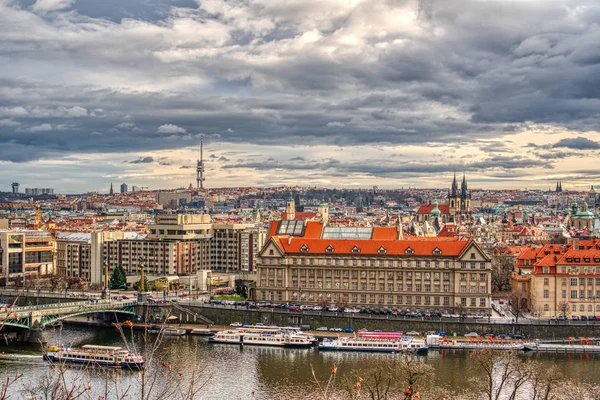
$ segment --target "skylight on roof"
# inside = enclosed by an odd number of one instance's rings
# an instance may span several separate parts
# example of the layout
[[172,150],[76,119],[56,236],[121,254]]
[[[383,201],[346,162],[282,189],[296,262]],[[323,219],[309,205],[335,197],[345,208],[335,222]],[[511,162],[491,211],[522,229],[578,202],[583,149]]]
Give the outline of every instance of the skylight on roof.
[[339,239],[360,240],[367,240],[371,239],[372,235],[372,227],[325,227],[323,233],[323,239],[334,239],[341,240]]
[[302,236],[304,232],[305,222],[304,220],[284,220],[280,222],[277,233],[279,235]]

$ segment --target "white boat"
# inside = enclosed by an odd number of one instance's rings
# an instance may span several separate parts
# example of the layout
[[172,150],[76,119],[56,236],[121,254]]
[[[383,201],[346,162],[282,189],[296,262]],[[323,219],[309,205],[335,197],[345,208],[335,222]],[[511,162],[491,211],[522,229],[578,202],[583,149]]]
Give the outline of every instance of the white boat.
[[319,350],[328,351],[353,351],[376,352],[405,352],[422,354],[428,352],[428,347],[424,340],[413,338],[409,336],[404,336],[400,333],[390,332],[359,332],[358,336],[350,337],[342,337],[335,339],[325,339],[319,346]]
[[218,332],[207,340],[212,343],[236,344],[241,345],[249,345],[270,346],[291,348],[307,348],[312,346],[313,342],[303,335],[291,333],[271,331],[251,330],[237,329],[239,330],[228,330]]
[[568,344],[548,343],[530,342],[524,344],[524,350],[527,351],[551,352],[574,353],[600,353],[600,345],[592,344]]
[[432,348],[443,350],[512,350],[516,351],[524,349],[524,344],[520,342],[504,341],[473,340],[468,342],[455,340],[445,341],[438,335],[427,335],[427,345]]
[[191,335],[204,336],[211,336],[215,334],[209,329],[207,328],[194,328],[196,329],[192,329],[190,332]]
[[85,345],[79,348],[67,346],[50,346],[48,351],[42,358],[51,362],[57,362],[74,363],[115,367],[142,368],[144,364],[143,357],[121,347],[109,346]]
[[383,339],[379,340],[375,339],[369,339],[357,337],[341,337],[336,339],[331,339],[325,338],[318,346],[319,350],[324,351],[352,351],[375,352],[382,352],[393,353],[398,351],[399,345],[397,341],[392,341]]
[[163,335],[174,336],[179,336],[184,335],[186,334],[186,330],[182,328],[170,327],[152,326],[154,327],[149,328],[148,331],[150,333],[161,333],[161,331]]

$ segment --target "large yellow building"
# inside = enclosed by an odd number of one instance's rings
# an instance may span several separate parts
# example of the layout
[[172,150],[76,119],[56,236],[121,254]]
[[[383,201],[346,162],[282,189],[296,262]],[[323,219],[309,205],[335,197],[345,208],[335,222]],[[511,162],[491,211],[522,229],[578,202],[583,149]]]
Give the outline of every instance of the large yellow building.
[[351,228],[326,227],[319,221],[290,220],[286,221],[274,221],[271,226],[267,243],[259,255],[257,266],[257,300],[292,304],[319,303],[362,306],[372,308],[388,308],[419,310],[451,310],[462,309],[467,313],[488,312],[491,305],[491,260],[474,241],[454,238],[423,238],[404,240],[397,227]]

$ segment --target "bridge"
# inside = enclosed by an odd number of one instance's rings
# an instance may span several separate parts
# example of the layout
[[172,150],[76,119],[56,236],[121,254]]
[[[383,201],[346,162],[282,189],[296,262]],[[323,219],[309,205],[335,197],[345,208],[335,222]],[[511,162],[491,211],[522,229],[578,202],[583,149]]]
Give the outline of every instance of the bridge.
[[30,306],[17,306],[9,308],[3,308],[0,312],[0,325],[22,328],[29,331],[28,338],[33,338],[35,342],[40,339],[44,330],[47,325],[51,325],[66,318],[82,315],[97,313],[113,312],[136,315],[135,310],[136,301],[115,301],[109,299],[97,300],[73,302],[57,304],[49,304]]

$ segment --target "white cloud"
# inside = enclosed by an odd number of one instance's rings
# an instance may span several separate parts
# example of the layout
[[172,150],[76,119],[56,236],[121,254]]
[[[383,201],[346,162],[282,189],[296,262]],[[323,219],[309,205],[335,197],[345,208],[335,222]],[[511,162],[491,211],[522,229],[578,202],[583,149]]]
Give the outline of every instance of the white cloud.
[[75,106],[66,110],[66,115],[69,117],[81,117],[88,116],[88,111],[86,108],[79,106]]
[[54,129],[52,125],[48,123],[43,123],[43,124],[35,126],[32,127],[28,129],[31,132],[40,132],[51,131]]
[[74,4],[76,0],[37,0],[35,4],[32,7],[33,11],[42,13],[52,11],[63,10],[69,8]]
[[15,121],[11,119],[0,119],[0,127],[15,127],[21,125],[18,121]]
[[329,128],[336,127],[344,127],[345,125],[345,124],[341,122],[336,121],[334,122],[330,122],[325,125],[325,126]]
[[186,133],[185,129],[173,124],[163,124],[165,125],[161,125],[157,130],[157,133],[167,134],[171,134]]

